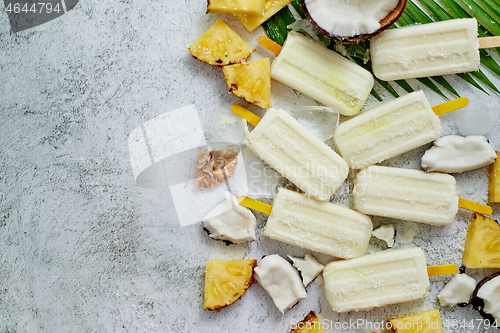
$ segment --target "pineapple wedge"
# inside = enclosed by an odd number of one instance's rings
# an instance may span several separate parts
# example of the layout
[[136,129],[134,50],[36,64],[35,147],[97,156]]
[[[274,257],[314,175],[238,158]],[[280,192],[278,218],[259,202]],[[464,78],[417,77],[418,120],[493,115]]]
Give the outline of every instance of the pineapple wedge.
[[253,278],[253,270],[257,263],[257,260],[252,259],[250,260],[209,260],[206,264],[204,301],[204,310],[214,310],[219,311],[223,308],[237,301],[246,291],[251,284],[255,282]]
[[257,15],[264,15],[264,8],[265,0],[208,0],[207,13],[230,13],[234,14]]
[[497,158],[495,162],[489,166],[489,180],[488,201],[490,203],[500,203],[500,157],[500,152],[496,152],[497,154]]
[[442,325],[439,310],[433,310],[404,317],[388,319],[389,326],[392,328],[393,332],[400,333],[443,333]]
[[225,23],[221,20],[218,20],[194,42],[188,48],[189,52],[196,58],[213,65],[223,66],[236,63],[242,62],[255,51],[237,34]]
[[226,66],[222,68],[230,93],[233,93],[237,96],[243,98],[250,103],[255,104],[263,108],[267,108],[271,107],[271,92],[270,87],[271,83],[270,64],[269,58],[260,58],[262,59],[253,60],[243,64],[237,64]]
[[471,221],[471,225],[469,227],[462,261],[466,268],[500,268],[500,225],[496,221],[479,214],[473,213]]
[[264,9],[264,13],[260,15],[238,15],[240,20],[248,31],[252,31],[266,21],[284,7],[289,4],[293,0],[265,0]]
[[314,311],[311,311],[303,320],[292,326],[292,331],[291,329],[290,333],[324,333],[324,331],[319,320]]

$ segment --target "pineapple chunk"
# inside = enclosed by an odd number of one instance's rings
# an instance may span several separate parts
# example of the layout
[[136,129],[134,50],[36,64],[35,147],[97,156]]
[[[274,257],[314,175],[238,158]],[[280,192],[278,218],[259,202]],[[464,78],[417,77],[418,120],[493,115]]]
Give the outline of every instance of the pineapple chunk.
[[261,15],[238,15],[240,20],[248,31],[252,31],[266,21],[284,7],[289,4],[293,0],[265,0],[264,9],[264,13]]
[[249,286],[256,281],[253,278],[253,270],[257,263],[255,259],[249,260],[210,260],[206,262],[204,305],[204,310],[214,310],[219,311],[223,308],[237,301],[246,291]]
[[264,11],[264,6],[265,0],[208,0],[207,13],[230,13],[234,14],[257,15],[263,15]]
[[228,66],[224,66],[222,69],[230,92],[234,93],[237,96],[243,98],[250,103],[255,104],[263,108],[267,108],[271,107],[271,94],[270,87],[271,83],[270,64],[269,58],[263,58],[247,62],[244,64],[236,64]]
[[314,311],[310,311],[303,320],[292,326],[292,331],[291,329],[290,333],[324,333],[324,331],[319,320]]
[[495,162],[489,166],[489,181],[488,202],[491,203],[500,203],[500,157],[500,152],[496,152],[497,154],[497,158]]
[[471,221],[471,225],[469,226],[462,262],[468,268],[500,268],[500,225],[496,221],[479,214],[473,213]]
[[443,333],[440,315],[439,310],[432,310],[426,312],[398,318],[388,319],[390,326],[394,332],[399,333]]
[[189,52],[196,58],[206,62],[212,65],[222,66],[242,62],[255,51],[238,35],[225,23],[221,20],[219,20],[214,24],[194,42],[188,48]]

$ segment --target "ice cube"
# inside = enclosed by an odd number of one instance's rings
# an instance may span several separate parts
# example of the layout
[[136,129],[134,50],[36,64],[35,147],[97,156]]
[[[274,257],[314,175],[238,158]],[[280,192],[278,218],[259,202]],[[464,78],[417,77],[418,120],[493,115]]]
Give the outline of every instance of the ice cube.
[[487,135],[493,128],[493,123],[490,116],[490,111],[487,105],[479,101],[472,101],[467,107],[454,111],[455,121],[458,128],[459,133],[464,136],[475,135]]
[[280,174],[268,166],[249,149],[245,147],[241,149],[244,161],[247,182],[248,194],[249,196],[257,198],[261,197],[266,198],[274,198],[281,178]]
[[232,112],[230,108],[225,108],[220,110],[213,116],[205,132],[205,135],[208,141],[217,142],[227,142],[236,144],[240,144],[246,136],[247,123],[248,122]]
[[298,106],[293,110],[292,114],[297,120],[322,141],[326,141],[332,137],[334,129],[336,128],[339,122],[339,113],[333,108],[321,106]]

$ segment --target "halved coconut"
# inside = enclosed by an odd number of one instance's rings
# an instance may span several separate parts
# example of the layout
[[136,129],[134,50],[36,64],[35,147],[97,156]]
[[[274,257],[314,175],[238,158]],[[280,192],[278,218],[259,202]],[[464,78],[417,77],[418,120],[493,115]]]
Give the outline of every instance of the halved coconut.
[[402,14],[407,4],[407,0],[301,0],[301,5],[309,22],[322,34],[341,43],[350,44],[362,42],[380,33],[397,21]]
[[500,271],[485,278],[478,283],[471,297],[470,302],[476,310],[478,310],[484,318],[489,320],[491,324],[496,321],[499,326],[500,314]]

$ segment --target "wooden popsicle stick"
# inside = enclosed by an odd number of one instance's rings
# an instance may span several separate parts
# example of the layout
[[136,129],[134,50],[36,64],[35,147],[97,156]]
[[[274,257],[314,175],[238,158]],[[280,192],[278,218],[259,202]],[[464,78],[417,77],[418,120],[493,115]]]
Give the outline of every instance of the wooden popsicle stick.
[[500,47],[500,36],[496,36],[492,37],[485,37],[479,38],[479,47],[480,49],[491,48]]
[[247,121],[254,126],[257,126],[261,119],[261,118],[257,116],[237,103],[234,103],[231,108],[232,111]]
[[240,204],[241,205],[251,209],[256,210],[267,215],[271,215],[272,206],[254,199],[241,195],[238,200]]
[[434,106],[432,109],[437,116],[456,110],[465,107],[469,104],[469,101],[467,97],[462,97],[445,103]]
[[258,43],[265,48],[276,55],[277,57],[280,53],[282,48],[283,47],[278,44],[266,36],[263,35],[258,38]]
[[449,275],[455,274],[457,273],[459,269],[457,265],[453,264],[452,264],[447,265],[429,266],[428,265],[427,270],[428,276]]
[[459,198],[459,201],[458,206],[461,208],[469,210],[485,215],[491,215],[493,211],[491,206],[481,204],[461,198]]

